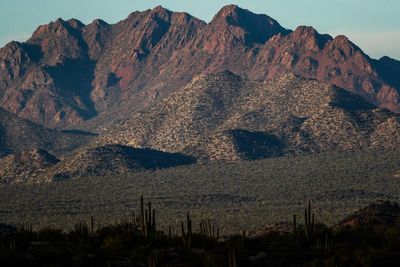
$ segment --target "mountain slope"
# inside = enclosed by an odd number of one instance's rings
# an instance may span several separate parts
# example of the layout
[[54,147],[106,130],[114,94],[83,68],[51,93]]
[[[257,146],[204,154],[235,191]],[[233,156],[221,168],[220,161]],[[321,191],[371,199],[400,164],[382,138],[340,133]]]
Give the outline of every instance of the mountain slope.
[[98,129],[109,128],[114,121],[123,119],[130,114],[147,108],[173,93],[197,75],[221,71],[226,69],[255,80],[267,80],[276,78],[291,72],[302,77],[317,79],[358,94],[371,103],[400,113],[399,85],[398,81],[399,69],[396,61],[385,58],[378,61],[370,58],[344,36],[332,37],[320,34],[310,27],[301,26],[294,31],[286,30],[273,19],[265,15],[258,15],[230,4],[221,9],[208,24],[185,13],[172,12],[159,6],[151,10],[131,13],[128,18],[113,25],[97,20],[87,25],[73,19],[66,21],[60,19],[47,25],[40,26],[26,43],[13,42],[0,49],[0,106],[18,115],[49,127]]
[[113,143],[125,144],[137,147],[144,147],[171,152],[180,152],[206,160],[237,160],[262,158],[286,154],[310,153],[335,150],[343,150],[380,147],[391,149],[397,148],[400,143],[400,119],[392,113],[379,110],[358,96],[333,86],[313,80],[300,78],[294,75],[289,75],[265,82],[261,82],[245,79],[230,72],[225,71],[217,73],[199,76],[185,87],[147,111],[139,113],[123,122],[108,133],[100,136],[94,140],[95,145]]
[[97,176],[101,176],[109,174],[124,174],[135,171],[135,172],[148,170],[152,170],[190,164],[195,163],[195,159],[178,153],[167,153],[149,149],[141,149],[120,145],[108,145],[92,148],[78,150],[62,160],[59,164],[47,169],[45,173],[41,175],[41,181],[58,181],[78,177]]
[[11,153],[15,153],[31,149],[45,149],[56,155],[63,155],[88,142],[93,137],[94,136],[86,133],[62,132],[45,128],[42,126],[27,120],[19,118],[16,115],[4,110],[0,108],[0,157]]
[[44,150],[36,149],[32,149],[34,150],[23,151],[19,153],[9,155],[5,157],[0,159],[0,184],[32,183],[39,182],[38,178],[47,168],[56,164],[60,161],[59,160]]

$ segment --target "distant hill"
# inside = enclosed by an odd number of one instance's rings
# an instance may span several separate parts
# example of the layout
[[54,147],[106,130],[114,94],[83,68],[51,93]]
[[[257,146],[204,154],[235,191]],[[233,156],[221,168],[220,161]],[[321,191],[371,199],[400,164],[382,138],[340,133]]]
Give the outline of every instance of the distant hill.
[[[26,121],[28,126],[37,126],[39,137],[33,134],[31,146],[36,147],[48,146],[54,151],[74,147],[74,151],[61,155],[60,162],[42,163],[45,159],[39,158],[38,163],[29,164],[30,158],[38,159],[30,154],[17,154],[6,157],[7,174],[0,175],[5,183],[58,181],[80,177],[113,175],[144,171],[210,161],[240,161],[301,154],[310,154],[331,151],[374,149],[398,149],[400,142],[400,120],[399,116],[387,110],[378,109],[358,95],[317,80],[301,78],[292,74],[267,81],[257,81],[241,77],[229,71],[224,71],[211,74],[197,76],[189,83],[148,110],[133,114],[130,118],[115,124],[112,129],[94,138],[78,131],[56,132]],[[21,130],[16,130],[9,125],[9,131],[36,133],[29,127],[25,126],[19,120],[15,127],[24,126]],[[68,143],[69,137],[76,141],[72,136],[77,135],[88,143]],[[13,148],[17,150],[30,145],[21,143],[21,147]],[[52,157],[43,152],[41,157]],[[43,145],[40,140],[48,140]],[[32,177],[27,177],[27,173],[32,173]]]
[[4,156],[11,153],[17,153],[25,150],[36,149],[45,149],[56,155],[61,155],[67,153],[84,144],[93,137],[93,134],[83,133],[66,133],[54,130],[48,129],[25,119],[18,118],[16,115],[4,110],[0,108],[0,157]]
[[60,161],[58,159],[47,152],[43,150],[37,149],[32,150],[25,151],[18,153],[9,155],[5,157],[0,159],[0,184],[32,183],[35,183],[43,181],[38,177],[49,167],[55,165]]
[[132,13],[124,20],[112,25],[98,19],[87,25],[75,19],[65,21],[61,19],[39,27],[26,43],[12,42],[0,49],[0,106],[19,116],[52,128],[106,130],[116,121],[124,119],[134,112],[146,109],[179,89],[196,76],[221,71],[226,69],[254,80],[270,80],[292,72],[299,76],[323,81],[359,95],[374,105],[400,113],[399,61],[385,57],[379,60],[372,59],[343,35],[334,37],[319,33],[311,27],[301,26],[292,31],[284,28],[276,21],[266,15],[259,15],[233,5],[229,5],[222,8],[208,24],[186,13],[172,12],[159,6],[151,10]]
[[94,145],[116,143],[139,147],[144,147],[171,152],[179,152],[205,160],[245,160],[292,154],[298,154],[340,150],[356,150],[364,148],[377,148],[394,149],[400,146],[400,120],[398,116],[388,111],[378,109],[359,96],[324,82],[288,75],[264,82],[245,79],[228,71],[224,71],[213,74],[198,76],[190,83],[149,110],[137,114],[123,122],[108,133],[100,136],[93,141]]
[[117,175],[135,171],[135,172],[149,170],[153,170],[195,163],[195,159],[178,153],[169,153],[148,149],[140,149],[119,145],[108,145],[94,148],[85,149],[81,149],[65,158],[58,164],[46,170],[46,173],[42,175],[42,180],[47,181],[57,181],[79,177],[96,176],[101,176],[109,174]]

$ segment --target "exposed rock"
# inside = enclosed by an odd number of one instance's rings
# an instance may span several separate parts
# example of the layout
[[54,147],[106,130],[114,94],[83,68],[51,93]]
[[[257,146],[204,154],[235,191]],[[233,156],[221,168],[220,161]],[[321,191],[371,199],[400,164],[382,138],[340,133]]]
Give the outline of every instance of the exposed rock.
[[265,15],[258,15],[231,4],[221,9],[208,24],[185,13],[172,12],[159,6],[153,9],[130,14],[128,18],[112,25],[98,19],[87,25],[73,19],[66,21],[60,19],[38,28],[26,43],[13,42],[0,49],[0,106],[20,116],[49,127],[72,128],[76,126],[88,129],[107,129],[117,120],[123,119],[133,113],[147,108],[176,91],[197,75],[215,72],[226,69],[256,80],[267,80],[280,77],[291,71],[300,76],[324,81],[358,94],[371,103],[395,112],[400,112],[399,77],[399,62],[385,57],[379,61],[370,58],[344,36],[332,37],[320,34],[311,27],[300,26],[294,31],[286,30],[273,19]]

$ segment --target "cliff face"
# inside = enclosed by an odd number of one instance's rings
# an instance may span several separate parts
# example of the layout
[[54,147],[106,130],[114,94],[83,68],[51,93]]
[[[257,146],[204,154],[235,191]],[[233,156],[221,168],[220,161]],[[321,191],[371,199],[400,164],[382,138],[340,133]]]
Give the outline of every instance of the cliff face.
[[344,36],[332,37],[320,34],[310,27],[301,26],[294,31],[286,30],[270,17],[253,13],[233,5],[222,8],[208,24],[185,13],[175,13],[159,7],[142,12],[134,12],[128,18],[113,25],[97,20],[87,25],[73,19],[66,21],[60,19],[47,25],[40,26],[26,43],[11,42],[0,50],[0,106],[19,116],[50,127],[70,128],[75,127],[97,129],[108,126],[116,119],[123,119],[134,111],[143,110],[176,91],[198,74],[216,72],[226,69],[252,79],[267,80],[279,77],[291,72],[303,77],[324,81],[360,95],[370,103],[400,113],[399,88],[399,62],[388,58],[376,60],[370,58]]

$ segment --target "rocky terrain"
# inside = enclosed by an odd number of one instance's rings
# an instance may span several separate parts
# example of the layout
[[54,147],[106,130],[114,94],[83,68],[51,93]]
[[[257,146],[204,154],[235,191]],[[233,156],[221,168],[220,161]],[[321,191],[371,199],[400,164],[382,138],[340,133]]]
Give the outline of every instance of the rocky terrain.
[[154,170],[182,165],[192,164],[196,162],[194,158],[177,153],[169,153],[148,149],[140,149],[119,145],[108,145],[94,148],[81,149],[64,157],[60,160],[44,150],[39,149],[35,149],[9,155],[0,159],[0,184],[39,183],[65,180],[80,177],[114,175],[125,174],[131,172],[138,172]]
[[172,12],[159,6],[153,9],[130,14],[128,18],[112,25],[98,19],[87,25],[74,19],[64,21],[60,19],[38,28],[26,43],[11,42],[0,50],[0,106],[19,116],[52,128],[76,128],[98,130],[107,130],[113,122],[137,111],[145,109],[176,91],[197,75],[227,70],[255,80],[269,80],[292,72],[302,77],[317,79],[355,93],[374,105],[400,113],[399,88],[399,61],[385,57],[379,60],[372,59],[344,36],[333,37],[319,33],[311,27],[301,26],[293,31],[285,29],[276,21],[265,15],[258,15],[230,4],[221,9],[208,24],[186,13]]
[[291,74],[264,82],[248,80],[227,71],[198,76],[186,86],[147,111],[142,112],[122,122],[120,126],[94,140],[94,144],[120,143],[137,147],[148,147],[163,151],[184,153],[205,160],[249,160],[291,154],[312,153],[337,150],[355,150],[365,148],[377,148],[394,149],[400,146],[400,120],[398,116],[388,111],[378,109],[358,96],[324,82],[301,78]]
[[60,19],[38,28],[26,43],[12,42],[0,49],[0,154],[4,167],[0,176],[2,183],[57,181],[78,177],[128,173],[189,164],[197,162],[254,160],[273,157],[334,151],[369,149],[397,150],[400,142],[400,102],[398,92],[400,85],[400,62],[387,57],[376,60],[370,58],[344,36],[333,37],[319,33],[311,27],[301,26],[293,31],[284,28],[272,18],[230,5],[221,9],[208,24],[185,13],[172,12],[159,6],[153,9],[130,14],[128,18],[112,25],[98,19],[87,25],[74,19],[66,21]]
[[63,159],[63,161],[53,167],[48,169],[42,176],[42,181],[57,181],[79,177],[113,175],[124,174],[135,171],[135,172],[149,170],[153,170],[195,163],[195,159],[178,153],[169,153],[148,149],[141,149],[118,145],[107,145],[89,149],[83,149],[76,152]]
[[34,150],[24,151],[16,154],[12,154],[0,159],[0,184],[10,184],[38,182],[40,181],[39,176],[44,173],[47,168],[54,165],[60,161],[58,159],[47,152],[43,150],[33,149]]
[[[59,163],[52,165],[42,165],[36,172],[18,156],[7,157],[7,171],[1,176],[4,183],[39,182],[58,181],[79,177],[117,175],[202,162],[219,161],[240,161],[301,154],[310,154],[333,151],[372,149],[392,150],[398,149],[400,142],[400,120],[399,116],[387,110],[378,109],[357,95],[318,80],[301,78],[293,74],[288,74],[278,78],[265,81],[257,81],[241,77],[228,71],[198,76],[185,86],[147,110],[136,113],[114,125],[113,129],[92,139],[72,152],[61,155]],[[26,173],[33,173],[31,178],[26,178]],[[42,148],[43,144],[37,143],[37,147]]]
[[19,118],[14,114],[11,113],[0,108],[0,158],[11,153],[17,153],[25,150],[38,149],[45,149],[56,155],[62,155],[70,152],[88,142],[94,135],[86,132],[72,131],[64,131],[64,132],[48,129],[40,125],[27,120]]

